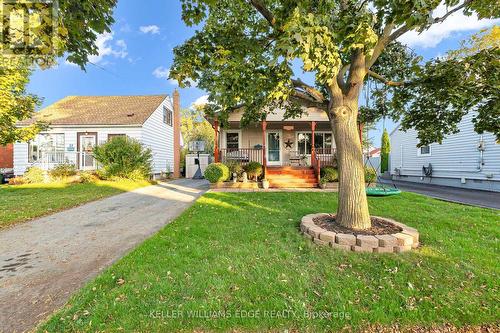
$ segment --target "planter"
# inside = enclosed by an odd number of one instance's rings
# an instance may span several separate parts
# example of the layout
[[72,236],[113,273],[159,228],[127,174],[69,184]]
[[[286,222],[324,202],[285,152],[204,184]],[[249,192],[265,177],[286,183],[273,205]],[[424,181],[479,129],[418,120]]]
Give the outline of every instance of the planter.
[[262,188],[267,190],[268,188],[269,190],[269,181],[267,179],[263,179],[262,182]]

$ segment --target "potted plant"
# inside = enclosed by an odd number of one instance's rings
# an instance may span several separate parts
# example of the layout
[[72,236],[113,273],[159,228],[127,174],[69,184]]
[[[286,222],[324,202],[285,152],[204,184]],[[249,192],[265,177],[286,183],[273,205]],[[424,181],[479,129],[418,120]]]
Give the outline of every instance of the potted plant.
[[263,189],[267,189],[265,190],[269,189],[269,182],[268,180],[264,178],[263,180],[262,178],[262,185]]
[[328,181],[327,178],[321,178],[320,181],[319,185],[321,189],[326,189]]

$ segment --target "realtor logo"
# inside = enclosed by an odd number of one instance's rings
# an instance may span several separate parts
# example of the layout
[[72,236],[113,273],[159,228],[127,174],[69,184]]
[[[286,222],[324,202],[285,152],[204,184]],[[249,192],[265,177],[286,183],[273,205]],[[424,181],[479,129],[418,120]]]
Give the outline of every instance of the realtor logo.
[[1,54],[8,55],[41,56],[50,55],[54,53],[54,42],[57,34],[58,14],[58,5],[57,0],[0,0],[1,20]]

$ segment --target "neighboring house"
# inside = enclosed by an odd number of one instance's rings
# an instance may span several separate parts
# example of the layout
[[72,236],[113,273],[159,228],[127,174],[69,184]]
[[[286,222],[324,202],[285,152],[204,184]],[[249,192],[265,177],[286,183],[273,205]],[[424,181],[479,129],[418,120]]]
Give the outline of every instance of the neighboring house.
[[381,155],[381,148],[371,148],[368,155],[370,157],[380,157]]
[[468,113],[459,124],[460,133],[450,135],[440,144],[435,143],[428,146],[417,148],[418,141],[416,131],[412,130],[405,132],[400,131],[399,126],[390,134],[391,140],[390,169],[394,179],[423,183],[427,183],[474,189],[500,191],[500,145],[492,133],[476,134],[472,120],[474,113]]
[[12,169],[13,167],[13,146],[12,144],[8,144],[4,146],[0,146],[0,171],[3,170],[7,171]]
[[152,150],[154,175],[158,175],[164,172],[173,172],[175,177],[179,177],[180,139],[180,108],[179,93],[175,91],[172,99],[166,95],[140,96],[69,96],[36,113],[34,119],[18,124],[21,126],[30,124],[37,120],[49,123],[49,129],[39,134],[35,139],[28,143],[14,143],[14,175],[22,175],[30,166],[36,166],[48,170],[59,164],[66,163],[74,164],[80,170],[95,170],[98,166],[92,155],[92,151],[95,146],[101,144],[114,137],[125,136],[139,140],[145,146]]
[[[324,111],[309,107],[301,118],[284,120],[284,110],[277,110],[273,113],[268,115],[265,121],[242,128],[240,124],[243,111],[234,112],[229,117],[226,127],[221,127],[217,118],[209,119],[216,130],[214,156],[216,161],[246,164],[253,161],[263,164],[266,176],[270,183],[271,187],[314,187],[318,185],[319,167],[334,164],[335,154],[335,144],[328,117]],[[290,177],[295,174],[298,177]],[[303,175],[302,179],[299,175]]]

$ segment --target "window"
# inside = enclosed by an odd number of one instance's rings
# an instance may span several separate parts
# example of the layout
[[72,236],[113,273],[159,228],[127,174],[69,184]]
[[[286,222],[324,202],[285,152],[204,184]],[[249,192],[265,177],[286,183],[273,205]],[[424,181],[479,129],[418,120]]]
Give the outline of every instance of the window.
[[171,126],[172,126],[173,122],[173,114],[172,110],[171,110],[164,106],[163,109],[163,122],[168,125]]
[[[312,138],[312,132],[298,132],[297,135],[297,147],[298,153],[302,155],[307,154],[311,154]],[[315,149],[328,149],[332,148],[332,133],[326,132],[315,132]]]
[[239,149],[239,132],[227,132],[226,135],[226,148],[229,149],[235,149],[235,150]]
[[108,134],[108,141],[113,139],[117,137],[126,137],[126,134]]
[[30,163],[36,162],[46,158],[48,162],[58,162],[61,158],[64,159],[65,147],[65,143],[64,134],[39,134],[33,141],[29,142],[28,148],[29,150],[29,154],[28,158]]
[[428,145],[424,146],[423,146],[419,148],[418,147],[417,155],[420,156],[430,156],[431,154],[431,147]]

